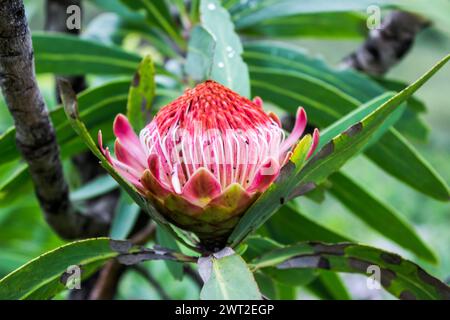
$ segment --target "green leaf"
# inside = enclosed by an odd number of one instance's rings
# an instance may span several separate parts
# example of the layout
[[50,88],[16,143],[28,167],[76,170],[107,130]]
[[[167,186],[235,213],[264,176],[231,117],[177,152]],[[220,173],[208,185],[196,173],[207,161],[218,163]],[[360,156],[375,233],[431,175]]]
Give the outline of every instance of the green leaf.
[[318,277],[312,282],[307,285],[308,289],[309,289],[316,295],[325,300],[332,300],[330,299],[339,300],[350,300],[351,297],[342,281],[339,276],[339,275],[334,272],[327,271],[325,270],[321,270]]
[[131,84],[128,97],[127,108],[127,116],[131,124],[136,131],[143,129],[146,123],[148,113],[149,113],[155,93],[156,84],[155,83],[155,72],[153,62],[150,56],[146,56],[141,62]]
[[[157,228],[156,236],[156,240],[159,245],[165,248],[171,249],[177,252],[180,252],[180,248],[178,244],[175,240],[170,233],[161,228]],[[165,263],[169,271],[174,279],[181,281],[183,278],[183,265],[179,263],[171,261],[166,260]]]
[[295,287],[283,285],[283,284],[276,283],[276,296],[278,300],[296,300],[297,298],[297,291]]
[[32,38],[35,55],[36,69],[36,73],[52,73],[62,75],[97,74],[133,74],[138,64],[141,59],[138,55],[127,52],[118,47],[109,46],[91,41],[68,35],[41,33],[35,32]]
[[248,210],[235,228],[228,241],[231,246],[236,246],[249,234],[260,226],[279,208],[285,203],[296,186],[302,187],[321,184],[330,174],[336,171],[347,161],[352,157],[363,150],[366,144],[370,141],[373,134],[377,132],[384,122],[394,111],[450,59],[450,55],[439,62],[431,69],[414,83],[384,103],[361,121],[354,124],[327,144],[303,166],[303,159],[298,159],[296,153],[301,146],[297,146],[289,163],[283,167],[278,178],[258,199]]
[[[426,112],[426,107],[424,103],[415,97],[413,96],[407,100],[407,104],[408,108],[403,115],[399,122],[396,123],[395,127],[398,131],[406,136],[406,137],[414,139],[420,142],[427,142],[429,133],[429,128],[420,117],[420,114]],[[389,90],[396,91],[400,91],[404,89],[409,84],[398,81],[390,79],[382,78],[376,78],[377,82]]]
[[107,175],[103,175],[89,182],[77,189],[70,193],[70,199],[73,201],[81,201],[94,198],[111,191],[117,188],[118,186],[114,179]]
[[370,140],[373,134],[382,127],[383,123],[396,109],[400,105],[405,101],[450,59],[450,55],[439,62],[418,80],[384,103],[361,121],[354,124],[345,131],[328,142],[311,160],[303,169],[299,176],[300,183],[304,185],[310,183],[319,184],[332,173],[336,171],[349,159],[356,154],[361,151]]
[[[281,270],[274,268],[265,268],[261,270],[264,275],[268,276],[277,282],[276,283],[292,287],[303,286],[309,283],[315,279],[317,275],[317,272],[313,270]],[[250,261],[266,253],[283,246],[269,238],[258,236],[251,236],[246,242],[248,248],[244,255],[245,261]]]
[[[352,125],[361,121],[371,113],[395,96],[395,93],[388,92],[377,97],[362,105],[358,108],[349,113],[321,131],[319,144],[317,150],[320,150],[334,138],[347,129]],[[377,132],[376,138],[377,140],[386,133],[389,128],[398,118],[404,110],[404,105],[401,106],[393,113],[394,117],[394,121],[386,121],[382,127]],[[370,141],[375,142],[373,136]],[[389,118],[392,120],[392,116]]]
[[88,0],[91,2],[96,6],[101,9],[102,9],[107,12],[113,12],[123,17],[131,20],[132,19],[137,19],[143,16],[131,10],[124,4],[122,4],[120,0]]
[[[385,133],[398,119],[405,108],[398,110],[390,116],[390,120],[386,121],[380,129],[372,136],[369,146],[378,139],[378,142],[374,147],[366,149],[366,153],[370,159],[382,167],[386,171],[396,177],[402,177],[402,180],[417,190],[439,200],[446,201],[448,198],[448,188],[445,182],[439,175],[415,149],[410,143],[399,134],[396,130],[392,129]],[[372,100],[335,122],[330,126],[321,132],[321,137],[318,149],[319,150],[330,141],[331,137],[335,136],[340,132],[349,127],[351,123],[359,121],[370,112],[392,97],[392,93],[387,93]],[[390,162],[385,162],[387,158]]]
[[[306,108],[309,117],[314,125],[328,126],[353,110],[361,104],[382,94],[384,90],[381,86],[367,77],[352,70],[336,70],[327,66],[323,61],[309,57],[295,47],[265,41],[246,44],[244,57],[250,67],[252,83],[252,92],[293,113],[298,105],[302,105]],[[395,129],[390,129],[382,138],[390,141],[390,147],[379,142],[366,151],[366,155],[380,167],[418,191],[444,201],[447,188],[442,179],[418,153]],[[413,171],[418,172],[422,179],[417,180],[410,179]],[[423,179],[430,185],[425,187],[417,183]],[[401,167],[393,168],[392,163],[403,162]],[[281,87],[272,83],[283,83]],[[408,157],[408,161],[403,161],[404,157]],[[303,88],[300,93],[297,88]],[[397,152],[399,147],[403,152]]]
[[283,0],[259,0],[255,1],[247,1],[230,9],[236,22],[236,25],[240,28],[252,25],[265,20],[277,17],[284,17],[299,14],[306,14],[327,12],[366,11],[367,7],[375,4],[380,6],[385,5],[388,1],[358,0],[336,1],[317,0],[313,1]]
[[[30,178],[27,164],[20,162],[16,162],[18,163],[13,164],[12,169],[8,169],[11,173],[7,179],[2,181],[0,185],[0,207],[8,207],[12,201],[16,200],[25,194],[33,189]],[[10,164],[5,165],[10,167]]]
[[298,14],[298,15],[269,18],[258,23],[242,29],[239,29],[240,33],[247,34],[253,36],[262,36],[276,38],[307,37],[330,39],[335,39],[360,38],[365,37],[368,31],[366,24],[366,16],[355,12],[334,12],[330,13],[326,12],[324,13]]
[[212,256],[212,267],[211,276],[204,285],[199,296],[203,300],[261,300],[261,293],[260,293],[255,280],[246,263],[238,254],[234,254],[218,259]]
[[[392,91],[400,91],[407,87],[408,85],[407,83],[396,80],[384,78],[375,78],[376,81],[385,88]],[[413,96],[407,100],[407,102],[408,108],[417,113],[422,113],[427,111],[427,109],[424,103],[420,100]]]
[[[306,51],[293,45],[272,41],[254,41],[246,44],[243,56],[249,66],[260,67],[268,67],[292,72],[307,79],[314,79],[336,88],[341,92],[352,98],[359,103],[367,101],[385,92],[383,87],[364,74],[355,71],[351,69],[339,69],[333,68],[328,65],[320,58],[309,55]],[[332,106],[337,108],[338,106]]]
[[223,8],[218,0],[201,0],[200,9],[202,26],[211,34],[216,43],[212,69],[211,70],[211,78],[244,96],[250,97],[250,89],[248,69],[241,56],[243,50],[242,45],[238,36],[235,32],[233,23],[231,22],[229,13]]
[[297,145],[294,150],[289,162],[284,166],[276,180],[270,186],[254,203],[247,211],[245,215],[241,219],[228,239],[229,244],[234,247],[244,240],[248,235],[257,229],[269,219],[275,211],[279,209],[287,200],[296,183],[295,177],[300,171],[304,163],[312,142],[311,135],[306,135]]
[[0,137],[13,123],[13,119],[6,105],[3,95],[0,95]]
[[120,1],[133,10],[144,10],[146,14],[147,21],[150,25],[154,25],[162,30],[167,33],[167,35],[181,47],[183,48],[185,43],[178,30],[175,26],[168,7],[164,0],[122,0]]
[[[405,112],[400,120],[396,123],[395,127],[398,131],[402,135],[407,138],[421,143],[425,143],[429,141],[430,127],[425,123],[423,119],[419,117],[417,112],[411,110],[411,108],[407,108]],[[408,107],[412,104],[408,102]]]
[[411,251],[420,257],[435,263],[438,261],[433,251],[427,245],[417,234],[411,225],[397,213],[395,209],[383,202],[370,192],[342,173],[336,172],[328,178],[332,185],[329,191],[335,197],[358,217],[379,233],[395,242],[401,246]]
[[[417,151],[398,131],[393,130],[380,139],[376,149],[372,148],[367,149],[366,153],[374,163],[383,167],[384,170],[395,177],[401,176],[403,181],[418,191],[440,201],[448,201],[450,198],[450,193],[448,185],[435,169]],[[392,158],[392,152],[395,150],[397,156]],[[386,163],[386,158],[390,159],[390,163]]]
[[[108,83],[101,86],[83,91],[79,96],[79,103],[80,115],[90,128],[91,127],[106,120],[111,123],[117,113],[124,112],[126,103],[129,80],[120,80]],[[71,127],[62,107],[58,106],[54,110],[50,111],[50,117],[55,126],[58,143],[62,146],[67,142],[77,136]],[[15,128],[11,126],[0,138],[0,164],[20,159],[20,155],[15,145]],[[109,136],[112,136],[112,131],[110,130]]]
[[317,223],[301,213],[300,209],[291,204],[287,204],[279,209],[262,227],[263,233],[281,244],[289,244],[301,241],[311,241],[338,242],[349,241],[350,239],[339,234]]
[[119,254],[111,244],[111,240],[104,238],[98,238],[78,241],[68,244],[46,253],[29,262],[0,280],[0,300],[7,300],[30,299],[48,299],[53,297],[57,293],[66,289],[66,282],[74,272],[67,269],[72,266],[80,266],[82,278],[85,278],[102,265],[103,263]]
[[[117,113],[124,112],[126,103],[129,84],[128,80],[111,81],[99,87],[86,90],[79,95],[80,114],[90,129],[90,133],[95,136],[101,128],[105,139],[113,138],[112,127],[112,121]],[[82,143],[70,125],[62,107],[57,107],[49,113],[55,128],[56,134],[61,150],[62,157],[66,158],[85,150],[86,146]],[[0,201],[10,201],[18,195],[23,194],[23,188],[31,186],[26,163],[18,163],[12,171],[9,179],[0,185]],[[21,159],[20,154],[15,145],[15,128],[11,126],[0,138],[0,166],[7,162],[17,161]]]
[[115,210],[115,214],[112,223],[110,233],[110,238],[117,240],[123,240],[127,239],[135,224],[139,215],[140,211],[140,207],[132,201],[128,195],[124,192],[121,192],[120,198],[119,198],[117,206]]
[[250,261],[263,254],[274,249],[283,247],[282,245],[274,240],[270,238],[257,235],[253,235],[248,238],[245,242],[247,248],[243,255],[243,257],[246,261]]
[[50,299],[63,290],[67,289],[67,285],[76,285],[79,280],[86,279],[102,266],[105,262],[113,258],[117,258],[119,262],[129,265],[141,260],[163,260],[168,259],[193,262],[195,258],[182,255],[161,248],[156,250],[134,246],[129,242],[112,240],[108,238],[93,238],[74,242],[64,245],[37,257],[0,280],[0,300],[37,299]]
[[139,14],[135,14],[134,17],[127,17],[127,14],[118,13],[117,15],[111,14],[111,10],[107,10],[107,12],[101,13],[91,20],[89,22],[83,33],[83,38],[88,39],[107,44],[121,45],[127,37],[127,36],[131,34],[139,36],[142,40],[146,41],[146,45],[153,47],[160,53],[165,56],[171,58],[179,58],[180,54],[173,46],[168,46],[166,40],[165,35],[157,29],[148,24],[143,16]]
[[188,49],[187,60],[186,59],[185,69],[186,73],[193,79],[197,81],[203,81],[209,78],[213,67],[214,59],[214,55],[216,43],[212,35],[204,28],[200,26],[195,26],[191,33]]
[[262,295],[272,300],[277,298],[277,289],[275,281],[271,278],[263,273],[259,272],[258,272],[254,274],[255,279],[260,290]]
[[388,292],[401,299],[450,299],[450,287],[425,272],[422,268],[410,261],[404,259],[398,255],[375,248],[351,243],[330,244],[306,242],[274,250],[252,261],[254,269],[276,266],[281,269],[299,268],[304,269],[323,269],[338,272],[360,273],[369,276],[368,267],[374,265],[380,267],[380,283]]

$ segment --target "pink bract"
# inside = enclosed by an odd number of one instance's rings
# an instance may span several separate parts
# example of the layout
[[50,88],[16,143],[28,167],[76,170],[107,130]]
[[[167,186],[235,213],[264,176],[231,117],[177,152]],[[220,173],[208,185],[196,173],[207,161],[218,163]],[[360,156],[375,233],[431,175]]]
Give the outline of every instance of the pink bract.
[[[173,223],[181,228],[195,232],[204,243],[213,239],[222,239],[230,233],[246,210],[270,185],[278,176],[281,168],[289,159],[292,147],[297,144],[305,129],[307,122],[306,114],[303,108],[298,109],[295,126],[287,138],[275,113],[263,111],[263,101],[258,96],[252,101],[213,81],[207,81],[187,91],[183,95],[161,109],[151,122],[137,136],[126,117],[120,114],[116,117],[113,128],[116,138],[114,159],[107,149],[103,147],[101,133],[99,131],[99,145],[104,155],[119,173],[130,182],[163,214]],[[313,134],[312,144],[308,153],[308,157],[315,151],[319,136],[317,128]]]

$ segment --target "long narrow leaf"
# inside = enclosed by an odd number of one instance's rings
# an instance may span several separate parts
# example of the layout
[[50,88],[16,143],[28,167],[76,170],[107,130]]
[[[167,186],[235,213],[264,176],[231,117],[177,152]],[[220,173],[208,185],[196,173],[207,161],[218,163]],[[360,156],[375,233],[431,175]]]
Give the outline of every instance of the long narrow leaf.
[[430,275],[419,266],[395,254],[371,247],[350,243],[330,244],[306,242],[274,250],[252,261],[254,269],[276,266],[281,269],[303,268],[310,269],[322,269],[340,272],[359,273],[367,276],[371,274],[367,268],[371,267],[379,268],[381,285],[389,292],[400,299],[450,299],[450,289],[447,285]]
[[76,96],[67,81],[61,80],[59,83],[59,87],[65,110],[71,124],[74,129],[94,155],[99,159],[101,164],[106,170],[121,186],[139,206],[151,216],[154,221],[169,232],[187,247],[197,251],[197,248],[181,239],[171,227],[167,220],[140,195],[136,188],[121,176],[117,172],[107,160],[92,139],[84,124],[80,121]]
[[[258,41],[246,45],[244,57],[250,68],[252,81],[252,92],[291,112],[299,105],[303,105],[306,109],[313,124],[323,127],[328,126],[362,104],[385,92],[382,86],[367,77],[352,70],[337,70],[326,65],[322,60],[311,57],[295,47],[268,41]],[[447,187],[440,176],[432,169],[430,165],[395,129],[390,129],[383,138],[392,142],[386,146],[376,142],[365,154],[380,167],[417,190],[442,201],[447,201]],[[415,136],[422,131],[421,138],[426,131],[422,124],[413,130]],[[396,126],[405,131],[403,117]],[[411,179],[410,172],[415,172],[421,179]],[[409,125],[414,125],[419,119],[416,114]],[[392,167],[395,162],[402,162],[402,166],[396,168]],[[418,182],[422,180],[426,181],[426,186]],[[274,82],[284,84],[275,86]],[[402,161],[406,157],[409,161]]]
[[218,0],[201,0],[200,6],[201,20],[202,26],[211,34],[215,41],[214,61],[211,71],[211,79],[223,84],[224,85],[246,97],[250,97],[250,89],[248,69],[241,56],[243,50],[242,45],[238,36],[234,30],[234,26],[227,11],[223,8]]
[[144,128],[155,94],[155,87],[156,89],[154,64],[150,56],[146,56],[141,62],[131,84],[128,97],[127,108],[127,116],[134,129],[138,131]]

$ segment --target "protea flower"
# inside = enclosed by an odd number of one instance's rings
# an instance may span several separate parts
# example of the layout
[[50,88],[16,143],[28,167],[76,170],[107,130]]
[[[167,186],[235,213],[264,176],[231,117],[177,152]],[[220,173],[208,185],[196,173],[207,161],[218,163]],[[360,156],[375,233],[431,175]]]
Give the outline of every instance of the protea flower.
[[[167,219],[180,228],[195,232],[203,244],[209,245],[223,241],[233,229],[246,210],[269,186],[278,176],[281,168],[289,159],[292,153],[290,151],[300,138],[306,126],[307,118],[303,108],[299,108],[293,132],[287,138],[277,116],[271,112],[266,113],[262,107],[262,99],[256,98],[252,101],[213,81],[207,81],[187,91],[181,96],[160,110],[150,123],[137,136],[124,115],[118,115],[115,120],[113,130],[117,138],[115,142],[115,158],[111,157],[107,148],[103,148],[101,135],[99,131],[99,142],[102,152],[119,173],[133,184]],[[318,141],[318,132],[316,128],[313,135],[313,141],[307,157],[313,153]]]

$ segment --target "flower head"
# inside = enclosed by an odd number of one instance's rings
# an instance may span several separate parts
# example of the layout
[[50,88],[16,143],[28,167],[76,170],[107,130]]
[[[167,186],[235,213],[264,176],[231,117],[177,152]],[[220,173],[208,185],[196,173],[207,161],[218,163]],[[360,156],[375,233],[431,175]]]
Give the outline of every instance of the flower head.
[[[267,113],[263,110],[261,98],[256,98],[252,101],[213,81],[207,81],[187,91],[181,96],[160,110],[154,118],[140,133],[138,138],[125,116],[117,115],[113,127],[116,138],[114,159],[102,145],[101,133],[99,133],[99,142],[101,150],[118,172],[129,181],[162,213],[172,222],[181,228],[195,232],[202,241],[222,238],[229,234],[250,205],[259,197],[279,175],[280,169],[289,159],[292,148],[302,135],[307,123],[306,113],[303,108],[299,108],[294,129],[290,135],[286,136],[276,115],[271,112]],[[313,141],[308,156],[312,154],[318,142],[318,131],[314,130]]]

